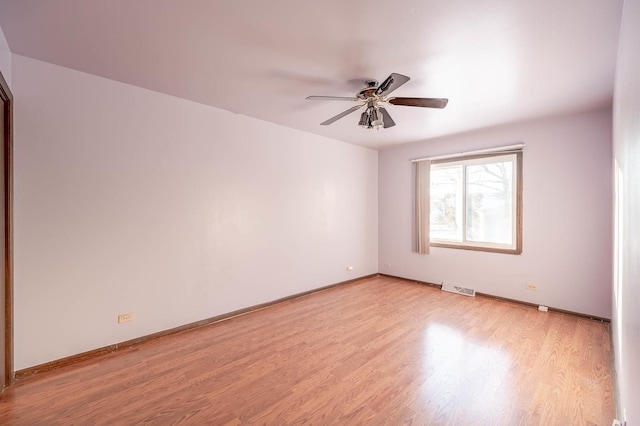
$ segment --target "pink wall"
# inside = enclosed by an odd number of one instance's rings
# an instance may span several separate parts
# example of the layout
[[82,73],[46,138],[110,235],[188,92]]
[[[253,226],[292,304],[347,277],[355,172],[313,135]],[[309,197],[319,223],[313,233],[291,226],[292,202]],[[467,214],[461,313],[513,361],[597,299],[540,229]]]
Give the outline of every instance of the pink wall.
[[6,81],[11,87],[11,53],[4,34],[0,26],[0,70]]
[[617,165],[616,222],[614,274],[614,293],[612,325],[618,393],[618,416],[630,425],[640,424],[640,334],[640,131],[640,0],[625,0],[619,47],[614,106],[614,160]]
[[[435,283],[445,282],[473,288],[480,292],[602,317],[611,318],[611,279],[612,179],[611,112],[607,110],[568,116],[544,119],[499,127],[395,147],[379,152],[379,266],[382,273]],[[513,144],[520,142],[526,143],[523,161],[523,252],[520,256],[432,247],[430,255],[419,255],[412,252],[412,227],[413,167],[410,159]],[[526,290],[527,282],[538,285],[538,291]]]
[[[377,273],[377,152],[16,55],[13,59],[13,85],[15,101],[15,368],[19,369],[368,274]],[[117,325],[117,314],[134,312],[134,322]]]

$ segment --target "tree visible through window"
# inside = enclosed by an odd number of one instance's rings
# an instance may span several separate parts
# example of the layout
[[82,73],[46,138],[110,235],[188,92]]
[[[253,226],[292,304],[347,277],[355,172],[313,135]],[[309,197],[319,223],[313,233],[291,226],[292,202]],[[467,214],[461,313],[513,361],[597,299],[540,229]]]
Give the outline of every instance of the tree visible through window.
[[521,153],[471,157],[460,159],[435,162],[431,163],[430,182],[430,238],[432,246],[441,246],[516,253],[521,253],[521,228],[520,224],[521,200],[520,180]]

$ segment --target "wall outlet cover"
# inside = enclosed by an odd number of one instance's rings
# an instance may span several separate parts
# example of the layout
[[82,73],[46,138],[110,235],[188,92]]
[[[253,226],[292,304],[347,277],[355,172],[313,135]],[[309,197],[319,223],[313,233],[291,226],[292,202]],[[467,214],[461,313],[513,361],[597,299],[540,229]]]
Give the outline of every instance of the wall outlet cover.
[[132,313],[126,313],[128,314],[124,314],[118,315],[118,323],[121,323],[130,322],[134,320],[134,314]]

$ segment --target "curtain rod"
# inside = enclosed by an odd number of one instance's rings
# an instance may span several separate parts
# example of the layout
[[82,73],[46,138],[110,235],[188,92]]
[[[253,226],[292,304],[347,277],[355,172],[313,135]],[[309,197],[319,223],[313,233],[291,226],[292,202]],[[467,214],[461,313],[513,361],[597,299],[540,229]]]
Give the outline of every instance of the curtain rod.
[[507,146],[497,147],[478,150],[462,152],[451,154],[430,157],[426,157],[415,159],[409,160],[412,162],[418,162],[428,160],[437,160],[457,157],[478,154],[507,151],[522,149],[526,145],[523,143],[519,143],[521,144],[516,144]]

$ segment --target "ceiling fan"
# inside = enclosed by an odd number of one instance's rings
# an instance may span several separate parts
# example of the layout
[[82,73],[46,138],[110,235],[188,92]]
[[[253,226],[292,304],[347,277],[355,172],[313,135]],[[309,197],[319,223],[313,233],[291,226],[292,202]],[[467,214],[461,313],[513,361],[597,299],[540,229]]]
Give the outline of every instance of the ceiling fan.
[[392,92],[410,80],[410,77],[400,74],[392,73],[380,84],[375,80],[366,80],[367,87],[362,90],[354,97],[322,96],[308,96],[306,100],[333,100],[359,102],[359,104],[319,124],[328,125],[365,106],[367,107],[362,114],[358,124],[363,128],[372,129],[376,129],[393,127],[396,124],[386,110],[381,104],[388,104],[442,109],[447,105],[448,99],[442,98],[386,97]]

